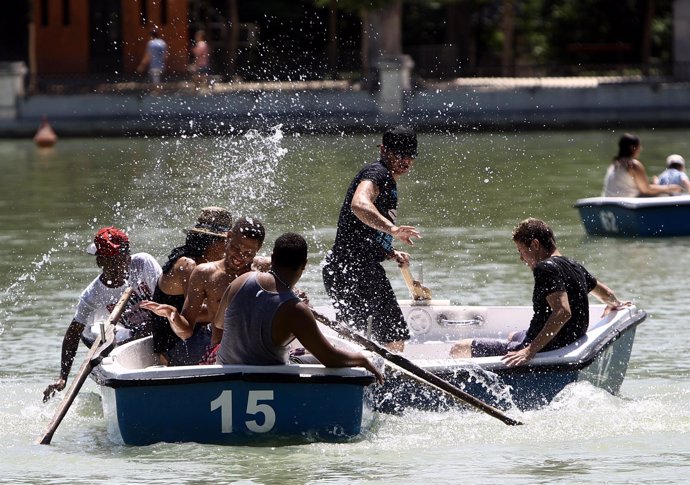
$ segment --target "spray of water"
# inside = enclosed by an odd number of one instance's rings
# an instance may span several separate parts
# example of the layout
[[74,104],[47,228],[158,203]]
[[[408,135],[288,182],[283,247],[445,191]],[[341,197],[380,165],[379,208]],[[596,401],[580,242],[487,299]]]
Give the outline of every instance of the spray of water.
[[[172,139],[151,139],[148,149],[155,152],[155,156],[123,153],[119,162],[108,176],[109,181],[119,176],[122,180],[112,183],[86,188],[87,202],[94,210],[93,216],[84,221],[81,229],[46,240],[52,247],[33,261],[15,280],[10,286],[0,291],[0,335],[8,328],[19,312],[33,305],[31,285],[40,283],[41,278],[49,277],[46,267],[60,261],[62,252],[81,252],[97,229],[105,225],[115,225],[124,229],[134,241],[135,251],[142,247],[155,248],[157,257],[165,253],[179,241],[167,242],[162,231],[169,229],[179,234],[180,229],[188,227],[195,221],[202,207],[214,205],[226,206],[235,217],[243,215],[264,219],[269,213],[284,204],[282,197],[280,163],[288,151],[282,145],[283,137],[282,126],[276,126],[265,132],[250,130],[240,134],[230,130],[227,136],[207,138],[184,134]],[[74,274],[71,268],[61,268],[60,278],[69,286],[72,279],[80,279],[79,287],[83,284],[81,276]],[[172,201],[161,207],[160,200]],[[133,177],[126,176],[133,171]]]

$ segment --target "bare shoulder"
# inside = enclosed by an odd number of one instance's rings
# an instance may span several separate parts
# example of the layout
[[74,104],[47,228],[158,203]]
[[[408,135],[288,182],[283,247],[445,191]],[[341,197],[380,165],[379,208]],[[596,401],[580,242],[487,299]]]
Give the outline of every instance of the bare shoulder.
[[632,163],[631,166],[633,170],[640,171],[644,172],[645,170],[644,164],[640,161],[636,159],[632,159]]
[[183,256],[176,261],[172,268],[173,274],[178,274],[186,278],[193,272],[197,265],[195,261],[189,257]]
[[277,316],[281,317],[281,318],[298,325],[302,325],[306,322],[316,322],[313,314],[307,304],[299,300],[292,300],[282,304],[279,308]]
[[187,284],[196,265],[195,261],[192,259],[184,256],[177,259],[168,271],[159,278],[158,285],[162,291],[168,294],[177,294],[185,292]]
[[220,261],[216,261],[208,262],[196,265],[194,269],[194,276],[206,279],[211,277],[219,271],[222,271],[222,260]]

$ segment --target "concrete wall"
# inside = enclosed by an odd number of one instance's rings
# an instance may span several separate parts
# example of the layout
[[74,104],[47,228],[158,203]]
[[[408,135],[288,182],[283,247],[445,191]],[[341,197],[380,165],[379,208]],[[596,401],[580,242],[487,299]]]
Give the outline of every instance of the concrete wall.
[[377,94],[355,90],[265,90],[228,92],[219,94],[196,95],[192,93],[98,94],[63,96],[34,96],[18,100],[16,119],[0,122],[0,136],[11,136],[28,131],[32,134],[42,116],[46,115],[59,135],[128,135],[134,132],[144,134],[212,133],[226,130],[231,125],[237,128],[256,128],[281,123],[289,130],[311,132],[350,130],[366,131],[397,122],[410,122],[422,129],[444,128],[461,130],[472,129],[542,129],[578,127],[647,126],[690,126],[690,83],[681,82],[665,83],[638,82],[616,83],[585,83],[574,77],[573,86],[540,86],[537,79],[533,85],[509,86],[504,80],[500,86],[473,86],[415,91],[404,95],[405,110],[399,114],[385,112],[377,103]]

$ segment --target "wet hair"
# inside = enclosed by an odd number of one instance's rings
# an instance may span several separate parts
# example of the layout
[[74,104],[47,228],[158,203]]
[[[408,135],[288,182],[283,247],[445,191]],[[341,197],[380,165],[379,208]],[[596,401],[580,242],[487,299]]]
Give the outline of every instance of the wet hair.
[[257,241],[262,245],[265,238],[265,229],[262,223],[259,219],[248,217],[240,217],[235,223],[232,228],[231,232]]
[[166,262],[162,267],[163,273],[168,273],[172,268],[176,261],[182,257],[188,257],[197,261],[212,244],[220,240],[226,239],[224,237],[195,231],[189,231],[184,246],[178,246],[171,251]]
[[551,228],[542,220],[534,218],[529,218],[522,221],[513,229],[512,236],[512,240],[520,243],[528,247],[534,239],[538,240],[542,247],[551,253],[557,249],[556,245],[555,236]]
[[621,136],[618,143],[619,147],[618,155],[613,159],[616,160],[623,158],[632,158],[635,151],[640,145],[640,139],[636,136],[632,134],[626,133]]
[[294,233],[285,233],[277,238],[275,242],[271,258],[271,262],[273,266],[287,268],[295,270],[298,269],[305,264],[307,260],[308,250],[307,242],[301,235]]

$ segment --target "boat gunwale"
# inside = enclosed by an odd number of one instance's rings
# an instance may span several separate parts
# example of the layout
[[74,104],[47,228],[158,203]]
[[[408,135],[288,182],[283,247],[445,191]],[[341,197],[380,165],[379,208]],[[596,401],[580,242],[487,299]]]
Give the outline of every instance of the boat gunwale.
[[660,209],[677,208],[690,206],[690,195],[681,195],[679,196],[653,197],[605,197],[603,196],[577,199],[573,206],[575,208],[580,209],[592,207],[599,207],[612,206],[631,210],[652,209]]
[[[427,362],[438,362],[437,365],[424,365],[420,359],[415,361],[420,364],[428,371],[445,375],[479,368],[483,370],[499,373],[503,375],[510,374],[528,374],[538,372],[569,371],[578,371],[587,368],[602,353],[610,346],[614,344],[622,335],[635,328],[647,318],[647,312],[637,309],[636,313],[631,313],[629,318],[622,319],[611,324],[611,328],[602,334],[585,354],[569,358],[561,353],[563,349],[557,349],[553,351],[556,355],[540,356],[538,355],[525,365],[513,367],[509,367],[501,361],[501,357],[488,357],[465,359],[428,360]],[[563,348],[567,349],[578,344],[579,340]],[[449,365],[450,360],[455,363]]]
[[[114,388],[150,386],[181,385],[193,383],[201,383],[235,381],[286,384],[346,384],[366,386],[375,383],[375,377],[371,375],[346,375],[315,373],[305,373],[303,367],[296,372],[282,372],[270,371],[256,372],[244,370],[230,371],[222,371],[232,366],[207,366],[212,370],[221,372],[196,374],[184,374],[184,368],[180,366],[180,372],[168,373],[159,377],[151,375],[151,369],[144,369],[147,376],[138,376],[136,371],[119,374],[109,372],[99,365],[91,374],[94,381],[99,385]],[[316,368],[321,367],[315,364]],[[247,366],[242,366],[245,370]]]

